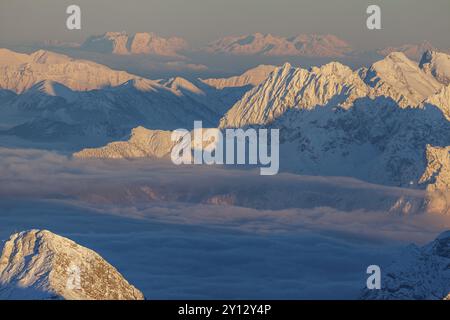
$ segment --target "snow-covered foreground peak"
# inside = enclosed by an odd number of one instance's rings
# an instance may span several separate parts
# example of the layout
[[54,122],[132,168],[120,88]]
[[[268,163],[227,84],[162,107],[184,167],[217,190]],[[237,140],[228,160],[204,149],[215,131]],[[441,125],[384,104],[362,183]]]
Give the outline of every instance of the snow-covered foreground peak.
[[80,300],[140,300],[144,298],[141,292],[127,282],[118,271],[95,252],[79,245],[68,239],[45,230],[33,230],[24,232],[13,234],[5,244],[0,261],[0,299],[57,299]]
[[0,88],[11,90],[17,93],[22,93],[37,83],[47,80],[57,82],[73,90],[80,91],[84,91],[103,88],[109,86],[117,86],[129,80],[139,78],[126,72],[113,70],[107,67],[90,61],[75,59],[68,56],[51,52],[50,51],[40,50],[28,55],[4,49],[0,49]]
[[420,64],[420,68],[429,74],[433,75],[437,80],[446,85],[450,85],[450,55],[443,53],[429,50],[423,55]]
[[413,245],[408,247],[401,255],[396,258],[396,261],[386,268],[382,268],[381,286],[381,290],[363,290],[362,299],[397,300],[405,299],[412,300],[441,300],[447,297],[450,293],[450,231],[446,231],[441,234],[433,241],[427,245],[420,248]]
[[86,50],[104,53],[111,53],[120,55],[137,54],[148,54],[161,56],[174,57],[179,56],[179,52],[187,48],[187,44],[185,40],[178,37],[163,38],[153,33],[142,32],[131,35],[131,36],[124,32],[108,32],[102,35],[89,37],[82,45],[81,48]]

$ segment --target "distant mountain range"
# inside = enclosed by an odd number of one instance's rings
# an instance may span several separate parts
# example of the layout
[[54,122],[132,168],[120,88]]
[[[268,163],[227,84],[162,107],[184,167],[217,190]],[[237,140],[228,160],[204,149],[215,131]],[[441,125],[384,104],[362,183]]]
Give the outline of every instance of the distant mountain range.
[[187,49],[187,44],[185,40],[177,37],[164,38],[159,36],[154,33],[137,33],[131,36],[130,36],[124,32],[108,32],[103,35],[89,37],[80,47],[85,50],[106,53],[111,53],[120,55],[137,54],[146,54],[171,57],[175,57],[179,56],[179,52]]
[[256,33],[251,35],[237,36],[238,37],[231,36],[215,41],[208,45],[206,51],[212,53],[221,53],[241,55],[257,55],[280,56],[295,56],[318,57],[342,57],[352,50],[349,44],[343,40],[333,35],[309,35],[303,34],[288,38],[276,36],[269,34]]
[[[416,61],[420,60],[424,52],[431,50],[439,50],[426,40],[420,43],[401,44],[367,52],[359,50],[346,41],[332,34],[301,34],[289,37],[258,33],[223,37],[211,42],[204,47],[198,47],[190,46],[187,41],[179,37],[163,37],[152,32],[141,32],[129,35],[125,32],[107,32],[101,35],[93,35],[80,44],[71,42],[47,41],[41,44],[45,48],[64,48],[119,55],[149,55],[184,60],[191,53],[198,53],[219,54],[235,56],[289,57],[320,58],[348,58],[363,57],[367,55],[382,58],[393,52],[402,52],[409,58]],[[450,49],[442,51],[450,54]]]

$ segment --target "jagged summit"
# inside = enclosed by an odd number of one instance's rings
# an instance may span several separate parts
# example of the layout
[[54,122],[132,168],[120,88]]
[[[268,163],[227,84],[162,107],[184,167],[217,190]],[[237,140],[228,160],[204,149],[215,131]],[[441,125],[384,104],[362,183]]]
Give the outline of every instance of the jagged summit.
[[32,230],[13,234],[5,244],[0,260],[0,298],[5,299],[57,299],[80,300],[138,300],[144,298],[141,292],[127,282],[118,271],[95,252],[79,245],[72,241],[46,230]]
[[274,70],[264,82],[245,94],[243,98],[234,105],[221,120],[220,127],[240,127],[248,125],[269,123],[290,109],[296,108],[303,109],[311,109],[317,106],[324,106],[331,102],[337,105],[348,106],[357,98],[368,95],[368,89],[358,75],[349,68],[337,62],[333,62],[320,67],[314,67],[309,70],[293,67],[289,62]]

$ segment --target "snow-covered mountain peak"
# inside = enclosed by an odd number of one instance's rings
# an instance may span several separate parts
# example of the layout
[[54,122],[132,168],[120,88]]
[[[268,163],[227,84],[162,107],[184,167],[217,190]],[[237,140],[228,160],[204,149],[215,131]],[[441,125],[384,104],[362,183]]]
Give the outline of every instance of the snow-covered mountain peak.
[[368,69],[364,79],[365,82],[374,89],[376,96],[385,96],[393,98],[401,107],[415,107],[420,106],[423,101],[440,90],[442,86],[434,77],[423,72],[416,63],[407,58],[405,54],[401,52],[393,52],[383,59],[375,63]]
[[272,121],[289,109],[310,109],[320,106],[325,106],[331,103],[336,106],[349,107],[357,98],[367,96],[369,92],[368,88],[355,71],[337,62],[333,62],[320,67],[314,67],[309,70],[293,67],[288,63],[274,70],[264,82],[245,94],[243,98],[234,105],[221,120],[221,127],[238,127],[257,124],[266,124]]
[[118,271],[95,252],[68,239],[45,230],[31,230],[12,235],[5,244],[0,260],[0,297],[6,299],[32,299],[107,300],[130,300],[143,299],[142,293],[126,281]]

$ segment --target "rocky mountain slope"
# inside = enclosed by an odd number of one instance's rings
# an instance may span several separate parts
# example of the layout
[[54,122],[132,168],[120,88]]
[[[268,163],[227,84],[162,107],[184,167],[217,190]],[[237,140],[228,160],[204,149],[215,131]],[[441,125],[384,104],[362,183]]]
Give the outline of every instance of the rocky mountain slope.
[[375,300],[441,300],[447,297],[450,293],[450,230],[443,233],[433,241],[427,245],[421,248],[414,245],[409,246],[392,264],[385,268],[382,268],[381,286],[381,290],[365,290],[361,296],[362,299]]
[[89,37],[82,45],[80,49],[104,53],[111,53],[121,55],[135,54],[152,55],[171,57],[179,57],[181,51],[187,49],[187,44],[185,40],[177,37],[164,38],[159,36],[154,33],[147,33],[143,32],[130,35],[124,32],[108,32],[102,35]]
[[316,57],[341,57],[352,50],[348,43],[333,35],[311,35],[303,34],[289,38],[267,34],[256,33],[251,35],[235,36],[229,36],[210,43],[206,50],[208,53],[218,53],[238,55],[254,55],[277,56],[293,56]]
[[140,300],[144,298],[141,292],[126,281],[118,271],[95,252],[79,245],[68,239],[57,235],[45,230],[33,230],[25,232],[16,233],[6,242],[0,260],[0,299],[57,299],[80,300]]

